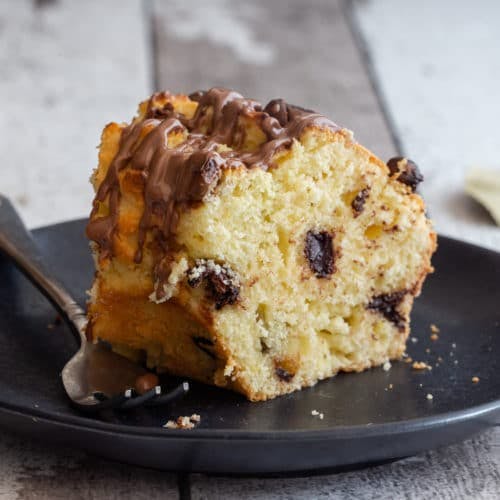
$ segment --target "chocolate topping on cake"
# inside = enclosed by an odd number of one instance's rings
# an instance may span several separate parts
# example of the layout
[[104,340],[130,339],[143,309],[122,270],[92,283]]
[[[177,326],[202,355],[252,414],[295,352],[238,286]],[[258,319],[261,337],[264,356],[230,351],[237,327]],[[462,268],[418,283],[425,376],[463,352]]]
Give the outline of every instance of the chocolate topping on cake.
[[415,162],[404,157],[395,157],[390,159],[387,163],[391,175],[400,174],[396,176],[398,181],[409,186],[412,190],[412,193],[416,191],[418,184],[424,180],[424,178]]
[[[172,249],[179,214],[187,205],[202,201],[216,185],[223,169],[238,167],[267,169],[271,167],[273,158],[278,151],[289,146],[309,127],[327,128],[338,131],[338,126],[323,116],[304,109],[286,104],[283,100],[273,100],[262,110],[262,105],[253,100],[244,98],[236,92],[215,87],[209,91],[192,93],[192,98],[199,103],[193,117],[189,118],[175,111],[170,101],[161,108],[155,107],[155,101],[159,96],[169,98],[169,93],[156,94],[151,97],[144,119],[134,121],[122,131],[119,149],[108,170],[96,194],[91,219],[87,227],[87,236],[99,245],[102,257],[111,257],[113,253],[113,239],[118,221],[118,208],[120,196],[119,173],[128,166],[141,172],[144,178],[144,195],[145,207],[139,226],[139,238],[135,261],[140,263],[147,232],[152,229],[164,253],[156,264],[155,275],[160,284],[167,280],[169,266],[162,262]],[[239,118],[249,116],[255,117],[268,139],[254,151],[241,151],[245,138],[245,127]],[[169,135],[175,132],[185,136],[183,141],[173,147]],[[108,199],[109,213],[102,216],[98,215],[100,205]],[[221,150],[220,145],[230,146],[231,150]]]
[[315,273],[318,278],[324,278],[330,276],[334,271],[334,259],[333,238],[331,234],[325,231],[318,232],[312,231],[308,231],[306,237],[304,253],[311,269]]
[[374,296],[367,306],[368,309],[376,310],[380,313],[389,321],[395,324],[399,330],[404,330],[405,324],[405,319],[397,309],[407,292],[405,289],[400,291]]

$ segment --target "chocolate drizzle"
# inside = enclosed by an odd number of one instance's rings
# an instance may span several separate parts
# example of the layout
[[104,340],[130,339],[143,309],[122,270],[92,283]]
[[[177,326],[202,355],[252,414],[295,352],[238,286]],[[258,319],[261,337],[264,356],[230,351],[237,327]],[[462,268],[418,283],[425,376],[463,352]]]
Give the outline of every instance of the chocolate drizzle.
[[[103,257],[111,257],[113,253],[113,241],[118,221],[118,212],[120,197],[119,174],[125,168],[141,171],[144,181],[144,195],[145,207],[139,225],[138,247],[135,256],[135,261],[140,263],[147,233],[153,229],[164,255],[156,264],[155,273],[161,284],[168,276],[168,267],[165,263],[172,246],[180,211],[189,204],[200,202],[217,184],[223,169],[239,167],[268,169],[272,164],[273,157],[279,150],[289,147],[308,127],[329,128],[336,131],[340,128],[322,115],[287,104],[281,99],[273,100],[263,109],[258,102],[244,98],[236,92],[217,87],[205,92],[197,92],[193,97],[198,103],[195,113],[191,119],[176,111],[170,101],[160,108],[154,105],[159,97],[170,98],[168,93],[156,94],[151,97],[144,118],[134,121],[123,130],[118,150],[95,196],[90,221],[87,227],[87,236],[98,244]],[[254,151],[243,150],[245,139],[245,125],[240,118],[247,116],[255,119],[268,139]],[[174,132],[185,134],[185,140],[172,147],[169,135]],[[108,200],[109,211],[107,215],[99,216],[99,207]],[[233,148],[228,151],[220,151],[220,144]]]

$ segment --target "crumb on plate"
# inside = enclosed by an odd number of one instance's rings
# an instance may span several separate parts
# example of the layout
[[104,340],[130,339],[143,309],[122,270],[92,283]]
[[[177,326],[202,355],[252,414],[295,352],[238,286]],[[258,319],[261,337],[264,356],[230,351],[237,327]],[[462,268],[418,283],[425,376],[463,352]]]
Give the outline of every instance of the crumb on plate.
[[170,420],[162,427],[170,429],[191,429],[195,427],[201,420],[201,416],[197,414],[193,414],[190,416],[180,416],[175,420]]
[[432,367],[425,362],[421,361],[415,361],[414,363],[413,361],[412,368],[415,370],[432,370]]

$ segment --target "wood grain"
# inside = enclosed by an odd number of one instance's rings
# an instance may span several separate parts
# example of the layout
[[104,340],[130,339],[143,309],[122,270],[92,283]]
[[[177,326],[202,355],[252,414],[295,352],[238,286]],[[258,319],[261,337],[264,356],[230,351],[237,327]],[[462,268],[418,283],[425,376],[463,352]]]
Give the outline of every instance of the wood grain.
[[177,480],[176,475],[112,462],[89,456],[82,452],[32,442],[28,439],[6,434],[0,431],[0,500],[28,499],[33,500],[56,500],[93,499],[98,500],[129,499],[145,500],[157,498],[173,499],[178,498]]
[[496,428],[491,431],[469,441],[389,464],[357,471],[314,477],[275,479],[249,479],[217,478],[200,475],[192,475],[191,480],[192,495],[193,500],[217,498],[221,500],[238,498],[240,500],[263,498],[271,500],[281,500],[297,498],[322,498],[335,500],[392,499],[429,499],[434,498],[452,500],[460,499],[495,500],[499,499],[500,471],[500,428]]
[[500,179],[498,120],[500,113],[500,33],[498,22],[500,18],[500,3],[496,0],[483,0],[480,8],[470,2],[452,0],[408,2],[393,0],[376,1],[358,1],[355,13],[367,43],[379,82],[405,153],[418,163],[426,178],[421,188],[439,232],[500,251],[500,231],[487,211],[465,194],[464,183],[466,172],[472,167],[495,168]]
[[309,2],[298,0],[258,0],[253,2],[216,0],[212,2],[175,0],[167,3],[157,0],[153,4],[154,24],[156,45],[157,87],[188,93],[193,90],[219,86],[234,88],[246,95],[266,102],[273,97],[282,97],[290,102],[319,111],[346,127],[355,130],[357,139],[386,160],[393,154],[395,147],[354,38],[348,25],[341,0],[316,0]]

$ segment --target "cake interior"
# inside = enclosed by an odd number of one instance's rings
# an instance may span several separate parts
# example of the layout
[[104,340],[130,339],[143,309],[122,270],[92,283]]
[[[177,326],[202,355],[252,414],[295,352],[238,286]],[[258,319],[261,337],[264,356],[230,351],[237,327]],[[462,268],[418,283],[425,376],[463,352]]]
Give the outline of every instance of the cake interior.
[[[144,207],[143,182],[138,171],[126,168],[119,173],[120,193],[119,215],[113,256],[103,258],[95,244],[97,273],[89,305],[92,338],[107,340],[118,351],[158,369],[240,391],[253,400],[261,400],[309,386],[340,371],[358,371],[401,357],[405,349],[411,306],[430,268],[430,256],[436,243],[420,197],[389,173],[387,166],[355,142],[347,131],[310,128],[289,148],[279,152],[268,169],[238,167],[224,170],[216,187],[202,202],[184,208],[175,233],[176,248],[171,255],[171,273],[166,284],[169,300],[158,300],[152,295],[157,285],[153,266],[158,249],[152,232],[148,232],[140,263],[134,260],[138,246],[138,230]],[[93,182],[98,187],[118,149],[123,125],[111,124],[104,130],[98,167]],[[218,300],[206,266],[225,269],[238,294],[234,301]],[[242,150],[255,148],[264,141],[261,130],[250,121]],[[192,115],[196,106],[181,100],[175,106]],[[172,145],[184,141],[185,133],[171,132]],[[107,200],[100,207],[101,215],[110,211]],[[201,279],[189,280],[200,270]]]

